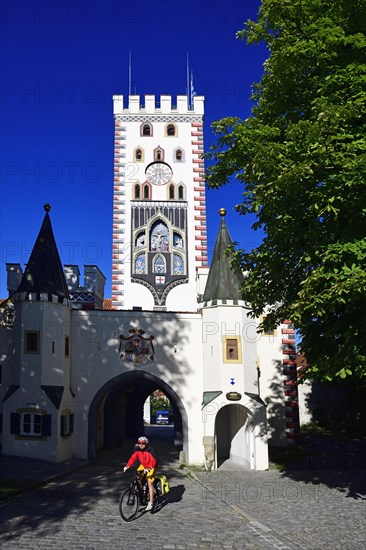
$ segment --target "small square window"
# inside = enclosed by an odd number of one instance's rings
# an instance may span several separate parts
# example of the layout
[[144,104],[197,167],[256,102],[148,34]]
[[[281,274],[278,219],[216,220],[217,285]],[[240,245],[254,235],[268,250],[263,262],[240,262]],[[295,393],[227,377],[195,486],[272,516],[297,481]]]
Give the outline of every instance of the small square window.
[[[277,336],[277,330],[275,329],[271,329],[273,330],[262,330],[262,335],[265,336]],[[258,322],[263,323],[266,317],[265,315],[261,315]]]
[[233,337],[223,337],[222,341],[223,351],[223,363],[234,363],[238,364],[242,362],[241,339],[240,335]]
[[230,359],[237,360],[238,358],[238,343],[236,339],[227,339],[226,342],[226,357],[229,361]]
[[37,353],[37,355],[40,351],[40,332],[38,331],[25,331],[25,353]]

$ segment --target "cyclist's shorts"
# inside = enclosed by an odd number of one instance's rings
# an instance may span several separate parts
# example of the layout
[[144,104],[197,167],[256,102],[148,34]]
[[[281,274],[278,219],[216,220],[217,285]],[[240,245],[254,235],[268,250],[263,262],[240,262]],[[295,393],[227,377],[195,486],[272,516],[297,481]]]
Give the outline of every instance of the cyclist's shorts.
[[[146,474],[146,478],[152,480],[153,482],[155,478],[156,468],[151,468],[149,472]],[[139,471],[144,470],[145,468],[140,464],[136,471]]]

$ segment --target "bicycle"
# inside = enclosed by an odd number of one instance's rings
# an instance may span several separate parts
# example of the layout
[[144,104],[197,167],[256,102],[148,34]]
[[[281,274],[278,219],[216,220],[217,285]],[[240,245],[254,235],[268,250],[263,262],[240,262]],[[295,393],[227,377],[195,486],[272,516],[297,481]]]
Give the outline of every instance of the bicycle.
[[[129,487],[123,492],[120,498],[119,505],[120,514],[123,520],[127,522],[134,520],[137,516],[140,508],[146,506],[148,499],[148,483],[147,485],[146,475],[141,476],[137,471],[135,476],[130,483]],[[161,495],[161,490],[159,484],[159,480],[158,478],[154,480],[154,501],[151,513],[153,513],[157,510],[159,503],[159,499]],[[141,488],[140,490],[138,480],[141,480]]]

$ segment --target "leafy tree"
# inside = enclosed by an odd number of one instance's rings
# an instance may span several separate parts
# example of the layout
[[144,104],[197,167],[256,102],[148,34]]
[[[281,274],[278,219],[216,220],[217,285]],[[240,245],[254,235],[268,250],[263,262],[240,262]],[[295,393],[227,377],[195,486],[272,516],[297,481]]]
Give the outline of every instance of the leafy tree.
[[270,52],[261,81],[253,86],[253,106],[251,116],[244,120],[231,117],[215,122],[213,127],[218,139],[205,156],[213,163],[207,170],[207,180],[209,188],[216,188],[228,183],[233,174],[244,187],[243,202],[236,207],[240,214],[256,214],[254,229],[262,228],[266,235],[261,245],[251,251],[232,251],[232,266],[248,273],[242,291],[244,299],[251,303],[254,316],[266,312],[266,305],[271,304],[263,326],[269,329],[285,319],[291,318],[301,335],[301,349],[306,355],[309,364],[308,377],[324,380],[366,376],[366,134],[366,0],[262,0],[257,22],[249,20],[237,36],[250,44],[264,41]]
[[156,416],[156,412],[159,410],[169,410],[170,408],[170,402],[168,398],[158,397],[154,397],[154,395],[151,399],[151,414],[154,418]]

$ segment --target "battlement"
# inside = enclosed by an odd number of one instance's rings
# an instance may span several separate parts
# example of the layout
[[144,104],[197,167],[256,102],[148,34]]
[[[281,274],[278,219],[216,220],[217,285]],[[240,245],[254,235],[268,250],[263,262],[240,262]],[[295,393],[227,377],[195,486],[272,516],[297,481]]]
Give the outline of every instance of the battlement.
[[[132,95],[124,97],[123,95],[113,95],[114,109],[114,114],[165,114],[169,115],[178,114],[187,114],[204,115],[204,96],[193,96],[193,105],[191,109],[188,104],[188,96],[184,95],[177,95],[175,104],[172,103],[172,96],[168,95],[162,95],[157,98],[153,95],[145,95],[143,101],[140,101],[140,95]],[[125,108],[124,104],[124,99],[128,105]]]

